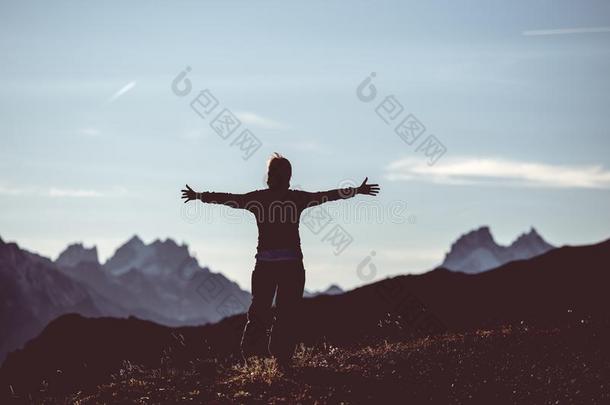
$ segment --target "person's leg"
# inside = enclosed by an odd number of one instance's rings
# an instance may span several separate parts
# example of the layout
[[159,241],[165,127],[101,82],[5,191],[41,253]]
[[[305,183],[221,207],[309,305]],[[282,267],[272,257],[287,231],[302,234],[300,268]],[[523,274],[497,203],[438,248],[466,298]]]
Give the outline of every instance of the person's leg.
[[272,263],[258,262],[257,263],[253,272],[251,282],[252,302],[249,308],[247,316],[248,320],[245,326],[242,337],[241,345],[241,349],[244,359],[254,355],[268,355],[268,331],[271,325],[272,319],[272,302],[276,291],[277,283]]
[[300,314],[300,306],[304,289],[305,279],[305,272],[302,261],[282,261],[282,267],[279,272],[278,277],[278,287],[276,301],[276,319],[272,329],[270,344],[270,351],[282,365],[286,365],[291,362],[296,344],[297,337],[296,333]]

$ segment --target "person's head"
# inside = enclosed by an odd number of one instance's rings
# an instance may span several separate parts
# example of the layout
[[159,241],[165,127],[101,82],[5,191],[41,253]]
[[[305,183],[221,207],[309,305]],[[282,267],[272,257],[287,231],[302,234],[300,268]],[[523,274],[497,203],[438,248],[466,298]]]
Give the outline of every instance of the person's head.
[[290,181],[292,172],[291,164],[287,159],[276,152],[270,158],[267,164],[267,184],[270,189],[288,189],[290,185]]

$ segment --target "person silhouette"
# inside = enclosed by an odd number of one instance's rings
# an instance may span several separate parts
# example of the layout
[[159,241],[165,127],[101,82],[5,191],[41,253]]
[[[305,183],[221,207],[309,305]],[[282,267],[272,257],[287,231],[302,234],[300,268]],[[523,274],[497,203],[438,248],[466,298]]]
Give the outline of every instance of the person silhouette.
[[[299,221],[301,214],[305,209],[328,202],[353,197],[358,194],[376,196],[380,189],[379,184],[367,184],[368,176],[358,188],[351,187],[319,192],[309,192],[290,189],[290,181],[292,174],[292,166],[288,159],[275,152],[267,162],[267,189],[253,191],[245,194],[236,194],[212,192],[196,192],[187,184],[185,189],[181,190],[184,202],[199,200],[205,203],[223,204],[233,208],[249,210],[255,216],[258,229],[258,242],[255,265],[251,278],[252,301],[247,314],[247,322],[244,328],[241,341],[241,352],[246,362],[252,356],[261,354],[274,356],[281,367],[290,367],[297,339],[296,332],[299,309],[304,290],[305,274],[299,232]],[[272,309],[275,296],[276,314],[274,320]]]

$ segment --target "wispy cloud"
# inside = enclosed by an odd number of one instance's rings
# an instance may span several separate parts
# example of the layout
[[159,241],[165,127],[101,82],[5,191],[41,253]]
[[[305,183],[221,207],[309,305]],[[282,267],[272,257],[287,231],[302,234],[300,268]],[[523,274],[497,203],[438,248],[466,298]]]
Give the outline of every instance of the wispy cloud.
[[277,130],[283,129],[287,129],[287,126],[279,122],[252,112],[237,112],[235,115],[245,124],[264,129]]
[[111,103],[115,101],[130,91],[135,87],[136,83],[136,81],[131,81],[122,87],[116,92],[108,99],[108,102]]
[[27,191],[21,188],[6,187],[0,186],[0,195],[9,196],[16,196],[24,194]]
[[51,188],[47,191],[47,195],[51,197],[63,197],[80,198],[103,197],[104,193],[96,190],[88,189],[71,189],[55,188]]
[[600,27],[591,27],[573,28],[551,29],[529,30],[521,32],[525,36],[534,36],[557,35],[576,34],[599,33],[605,33],[610,32],[610,27]]
[[59,198],[89,198],[106,197],[126,194],[127,191],[123,188],[115,188],[111,190],[104,191],[93,189],[65,188],[57,187],[44,188],[34,187],[8,187],[0,186],[0,195],[9,196],[33,196]]
[[610,172],[599,165],[557,165],[534,162],[527,162],[495,158],[460,157],[442,161],[433,166],[428,166],[425,161],[414,158],[406,158],[388,164],[385,177],[392,181],[428,181],[446,184],[480,184],[569,188],[585,188],[610,189]]
[[88,128],[83,128],[79,130],[79,133],[83,135],[90,136],[95,137],[93,136],[98,136],[102,133],[101,132],[99,129],[90,127]]

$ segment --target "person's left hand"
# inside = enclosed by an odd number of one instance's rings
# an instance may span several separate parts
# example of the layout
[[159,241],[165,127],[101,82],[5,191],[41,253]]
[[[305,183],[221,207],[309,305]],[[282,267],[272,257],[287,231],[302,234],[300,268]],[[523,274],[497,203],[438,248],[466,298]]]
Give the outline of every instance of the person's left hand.
[[182,189],[182,196],[181,198],[185,199],[184,203],[197,199],[197,193],[193,190],[186,183],[186,189]]
[[376,196],[380,190],[380,188],[378,184],[366,184],[367,180],[368,182],[368,177],[366,177],[362,184],[359,186],[357,190],[358,194],[363,194],[367,195]]

